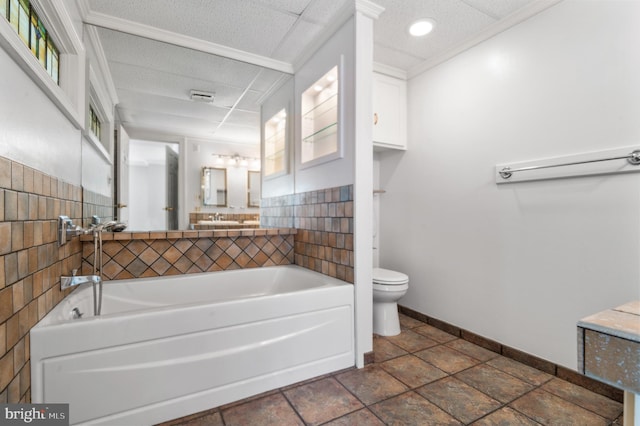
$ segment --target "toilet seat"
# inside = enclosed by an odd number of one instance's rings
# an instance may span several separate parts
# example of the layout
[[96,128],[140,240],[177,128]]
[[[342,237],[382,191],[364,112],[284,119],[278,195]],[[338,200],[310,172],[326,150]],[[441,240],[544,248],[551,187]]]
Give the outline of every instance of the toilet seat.
[[381,268],[374,268],[372,276],[373,280],[373,284],[384,285],[400,285],[407,284],[410,278],[405,274],[395,271],[385,269]]

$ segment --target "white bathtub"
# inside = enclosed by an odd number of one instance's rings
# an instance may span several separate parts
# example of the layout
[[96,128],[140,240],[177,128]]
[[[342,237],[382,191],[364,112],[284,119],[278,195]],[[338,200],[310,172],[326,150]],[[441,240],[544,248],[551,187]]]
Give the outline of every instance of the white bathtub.
[[[91,286],[82,286],[66,298],[30,331],[32,395],[32,403],[70,403],[70,424],[95,424],[136,425],[153,424],[197,412],[282,386],[355,365],[353,285],[295,266],[270,267],[168,277],[104,282],[103,316],[92,317],[93,296]],[[71,319],[71,310],[77,306],[84,315],[81,319]]]

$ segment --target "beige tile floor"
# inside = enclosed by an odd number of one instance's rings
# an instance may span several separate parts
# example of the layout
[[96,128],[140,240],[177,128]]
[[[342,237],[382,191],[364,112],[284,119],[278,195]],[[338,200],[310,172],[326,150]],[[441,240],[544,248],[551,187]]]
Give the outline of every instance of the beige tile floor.
[[579,426],[622,424],[622,404],[463,340],[417,320],[401,315],[402,334],[391,337],[374,336],[375,362],[362,369],[351,369],[330,374],[170,422],[162,425],[180,426],[355,425],[509,425],[556,425]]

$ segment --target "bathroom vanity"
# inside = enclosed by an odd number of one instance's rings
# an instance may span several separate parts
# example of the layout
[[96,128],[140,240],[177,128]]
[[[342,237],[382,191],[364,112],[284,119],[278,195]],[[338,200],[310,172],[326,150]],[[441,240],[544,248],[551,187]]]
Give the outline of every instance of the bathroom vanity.
[[640,299],[618,307],[600,312],[582,319],[578,323],[578,368],[583,374],[618,388],[624,390],[624,426],[640,425]]

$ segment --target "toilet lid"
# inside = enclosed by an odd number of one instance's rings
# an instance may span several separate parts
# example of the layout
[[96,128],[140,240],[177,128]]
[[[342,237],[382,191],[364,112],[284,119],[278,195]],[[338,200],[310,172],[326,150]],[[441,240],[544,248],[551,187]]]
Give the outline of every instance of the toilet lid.
[[409,279],[407,275],[399,272],[385,269],[381,268],[373,268],[373,282],[377,284],[395,285],[407,283]]

